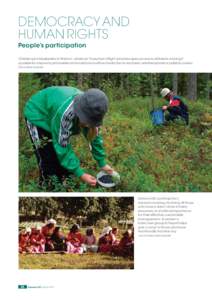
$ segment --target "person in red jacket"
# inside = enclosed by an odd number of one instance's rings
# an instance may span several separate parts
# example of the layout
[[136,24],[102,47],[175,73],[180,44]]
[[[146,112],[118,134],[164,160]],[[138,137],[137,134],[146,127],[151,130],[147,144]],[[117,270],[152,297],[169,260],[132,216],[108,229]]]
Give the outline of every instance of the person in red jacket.
[[123,235],[118,245],[114,246],[112,250],[112,253],[116,255],[121,256],[127,257],[128,256],[133,257],[134,255],[134,244],[133,231],[130,229],[128,229]]
[[31,228],[27,227],[29,228],[27,228],[19,233],[19,253],[23,253],[30,252],[28,253],[32,252],[31,249],[30,244],[30,240]]
[[83,235],[82,235],[80,231],[80,227],[78,224],[74,224],[71,228],[69,233],[67,237],[67,252],[70,253],[74,253],[81,254],[83,253],[85,249],[83,244],[85,239]]
[[185,105],[181,98],[173,93],[170,89],[166,88],[163,88],[161,91],[161,95],[164,99],[168,101],[168,105],[164,105],[162,108],[163,112],[168,111],[168,113],[165,117],[166,121],[173,121],[180,117],[181,118],[185,121],[186,125],[190,124],[189,123],[189,114],[187,105]]
[[98,247],[98,252],[105,253],[110,253],[112,248],[112,241],[111,237],[112,227],[108,226],[104,228],[103,229],[101,235],[99,236],[98,245],[99,249]]
[[44,236],[41,232],[41,227],[39,226],[35,227],[37,228],[33,228],[30,238],[30,244],[32,248],[32,253],[44,253],[45,249],[45,243],[46,241]]

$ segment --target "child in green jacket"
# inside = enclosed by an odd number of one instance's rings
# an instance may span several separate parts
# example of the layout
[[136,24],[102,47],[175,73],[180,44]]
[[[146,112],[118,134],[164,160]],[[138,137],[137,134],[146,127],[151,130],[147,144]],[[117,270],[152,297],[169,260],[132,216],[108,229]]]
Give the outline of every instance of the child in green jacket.
[[42,90],[31,97],[25,105],[24,112],[28,128],[38,162],[40,173],[40,182],[48,180],[50,176],[57,176],[61,181],[71,173],[78,177],[84,182],[92,186],[96,186],[96,178],[84,172],[80,165],[79,160],[75,154],[69,141],[71,136],[78,134],[82,131],[83,134],[89,142],[92,154],[101,169],[111,174],[113,170],[110,166],[106,164],[102,138],[97,131],[102,124],[104,116],[108,109],[108,98],[100,89],[90,89],[84,92],[72,87],[58,86],[54,86]]

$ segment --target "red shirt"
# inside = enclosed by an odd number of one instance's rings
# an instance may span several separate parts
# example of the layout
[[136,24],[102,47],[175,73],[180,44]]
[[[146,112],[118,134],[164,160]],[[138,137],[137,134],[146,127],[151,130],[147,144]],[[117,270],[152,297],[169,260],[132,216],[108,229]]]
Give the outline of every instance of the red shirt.
[[30,241],[31,245],[45,244],[43,243],[45,243],[45,239],[44,235],[40,233],[41,234],[32,234],[30,238]]
[[74,233],[70,232],[67,237],[67,240],[73,244],[73,245],[78,244],[76,245],[81,245],[84,241],[84,237],[80,232]]
[[46,224],[45,226],[43,226],[41,230],[42,234],[46,237],[49,237],[53,234],[54,230],[54,226],[53,228],[49,228]]
[[25,235],[21,233],[20,235],[19,233],[19,247],[24,248],[28,245],[29,239],[29,235]]
[[119,247],[123,248],[122,247],[130,246],[129,245],[133,243],[133,239],[130,237],[124,237],[120,240]]

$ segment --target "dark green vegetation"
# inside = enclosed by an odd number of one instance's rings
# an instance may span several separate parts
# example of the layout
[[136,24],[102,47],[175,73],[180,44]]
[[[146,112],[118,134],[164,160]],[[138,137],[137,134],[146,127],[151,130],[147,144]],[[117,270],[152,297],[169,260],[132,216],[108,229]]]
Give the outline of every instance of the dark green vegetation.
[[59,225],[70,228],[73,223],[78,223],[82,226],[97,226],[101,228],[109,224],[111,226],[117,226],[119,220],[133,220],[133,212],[134,206],[133,201],[133,197],[61,197],[21,197],[19,200],[19,215],[21,226],[31,226],[30,222],[45,222],[46,219],[52,218],[56,219]]
[[[103,89],[110,99],[110,109],[105,119],[102,130],[108,161],[121,176],[121,181],[119,185],[109,190],[101,187],[90,187],[80,182],[77,178],[68,179],[63,186],[55,180],[55,186],[54,191],[93,191],[118,191],[141,192],[165,191],[169,192],[212,191],[212,103],[210,99],[211,75],[201,74],[191,76],[187,74],[141,74],[21,74],[19,79],[20,122],[19,175],[20,191],[48,191],[48,189],[38,187],[38,168],[23,117],[23,108],[26,101],[32,94],[45,87],[53,85],[68,85],[86,89],[90,87],[97,87]],[[156,108],[166,103],[158,98],[160,89],[165,86],[178,89],[178,95],[190,97],[184,101],[189,106],[190,116],[190,124],[187,128],[181,121],[154,128],[148,115],[153,105],[152,98]],[[92,175],[96,175],[99,171],[89,152],[84,150],[89,147],[81,135],[72,138],[72,144],[81,162],[82,167]]]

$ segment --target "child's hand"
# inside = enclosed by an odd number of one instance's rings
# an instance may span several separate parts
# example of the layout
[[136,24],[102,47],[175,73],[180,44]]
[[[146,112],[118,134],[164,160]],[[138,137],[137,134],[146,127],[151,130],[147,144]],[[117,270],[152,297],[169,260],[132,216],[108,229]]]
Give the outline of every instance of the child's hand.
[[84,174],[80,177],[81,180],[91,186],[96,186],[97,181],[95,177],[94,177],[89,174],[86,173]]
[[162,110],[167,110],[168,106],[164,106],[166,105],[162,106]]

